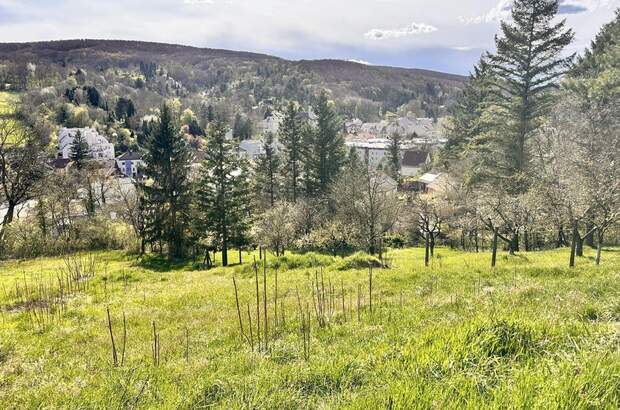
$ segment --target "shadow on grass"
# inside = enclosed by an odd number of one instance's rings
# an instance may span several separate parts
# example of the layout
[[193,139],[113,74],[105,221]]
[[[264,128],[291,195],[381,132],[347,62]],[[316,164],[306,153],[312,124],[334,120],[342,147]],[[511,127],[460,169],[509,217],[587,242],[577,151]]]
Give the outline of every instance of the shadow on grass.
[[159,272],[186,271],[202,270],[204,269],[200,263],[195,263],[190,259],[170,260],[163,256],[145,255],[135,262],[133,266],[138,266],[148,270]]

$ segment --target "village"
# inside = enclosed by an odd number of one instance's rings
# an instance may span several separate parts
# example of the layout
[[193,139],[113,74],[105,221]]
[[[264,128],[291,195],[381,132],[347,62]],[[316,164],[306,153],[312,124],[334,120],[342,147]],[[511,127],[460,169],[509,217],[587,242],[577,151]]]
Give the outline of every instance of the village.
[[[357,118],[345,122],[343,131],[347,149],[354,149],[359,157],[372,169],[381,170],[385,167],[390,147],[389,136],[395,134],[404,136],[400,146],[400,161],[402,180],[400,185],[394,184],[394,189],[425,192],[432,191],[437,183],[438,172],[432,172],[433,157],[445,144],[447,140],[441,135],[441,126],[432,118],[393,117],[376,123],[364,123]],[[56,173],[67,173],[74,165],[71,156],[71,148],[77,133],[81,134],[88,146],[90,161],[100,173],[108,178],[118,180],[122,186],[129,187],[133,182],[145,180],[143,154],[139,151],[127,151],[117,155],[114,145],[110,143],[108,137],[89,127],[83,128],[60,128],[57,137],[57,157],[49,161],[50,165]],[[277,137],[284,116],[278,112],[273,112],[260,123],[256,134],[253,138],[237,141],[237,155],[253,163],[266,153],[264,137],[268,132],[275,136],[273,146],[275,152],[282,151],[282,146]],[[197,151],[193,157],[191,166],[197,170],[202,159],[201,152]],[[314,121],[316,117],[310,108],[305,114],[310,121]],[[233,132],[231,128],[226,135],[226,139],[233,140]],[[91,172],[92,168],[82,172]]]

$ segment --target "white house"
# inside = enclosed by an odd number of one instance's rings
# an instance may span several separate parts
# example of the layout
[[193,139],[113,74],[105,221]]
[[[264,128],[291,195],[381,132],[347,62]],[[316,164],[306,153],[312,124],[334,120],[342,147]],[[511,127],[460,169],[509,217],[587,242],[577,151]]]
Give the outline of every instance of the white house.
[[261,122],[261,126],[263,133],[271,132],[275,135],[277,135],[281,124],[284,118],[283,114],[277,112],[273,112]]
[[58,153],[60,158],[69,158],[71,153],[71,146],[78,131],[79,131],[89,147],[90,153],[94,159],[103,160],[108,159],[115,160],[114,146],[103,136],[98,133],[95,129],[87,127],[88,128],[62,128],[58,135]]
[[[388,155],[390,144],[390,140],[385,138],[377,138],[373,139],[369,139],[364,141],[354,140],[345,141],[346,146],[350,148],[355,148],[360,159],[367,162],[371,167],[378,168],[386,159]],[[411,148],[410,143],[404,142],[400,144],[401,154]]]
[[145,165],[145,163],[142,158],[142,155],[138,152],[128,151],[119,156],[116,160],[118,167],[122,173],[126,176],[133,178],[138,178],[143,176],[142,171]]

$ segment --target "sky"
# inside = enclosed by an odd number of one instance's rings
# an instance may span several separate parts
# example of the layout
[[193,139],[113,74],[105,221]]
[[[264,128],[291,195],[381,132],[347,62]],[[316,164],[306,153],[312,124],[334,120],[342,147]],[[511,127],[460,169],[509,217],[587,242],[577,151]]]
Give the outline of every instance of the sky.
[[[85,38],[139,40],[258,52],[295,60],[329,58],[357,61],[366,64],[428,69],[466,75],[484,50],[493,50],[494,35],[499,31],[499,20],[508,19],[512,0],[0,0],[0,42],[17,42]],[[620,0],[561,0],[560,18],[566,18],[568,26],[575,30],[576,36],[570,51],[582,52],[603,24],[613,19],[615,10],[620,7]]]

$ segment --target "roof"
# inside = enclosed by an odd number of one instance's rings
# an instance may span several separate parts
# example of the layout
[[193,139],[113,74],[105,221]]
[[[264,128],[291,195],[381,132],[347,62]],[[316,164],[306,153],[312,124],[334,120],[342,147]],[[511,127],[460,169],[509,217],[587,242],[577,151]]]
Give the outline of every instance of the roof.
[[434,182],[441,174],[438,174],[426,173],[420,177],[419,182],[427,184],[430,184]]
[[403,158],[400,164],[405,167],[417,167],[425,163],[428,157],[429,153],[424,151],[408,150],[404,152]]
[[55,159],[51,161],[51,166],[55,169],[64,169],[73,161],[69,158],[55,158]]
[[141,160],[143,155],[139,152],[135,152],[129,151],[122,154],[122,155],[118,157],[118,160],[131,160],[129,161],[137,160]]

